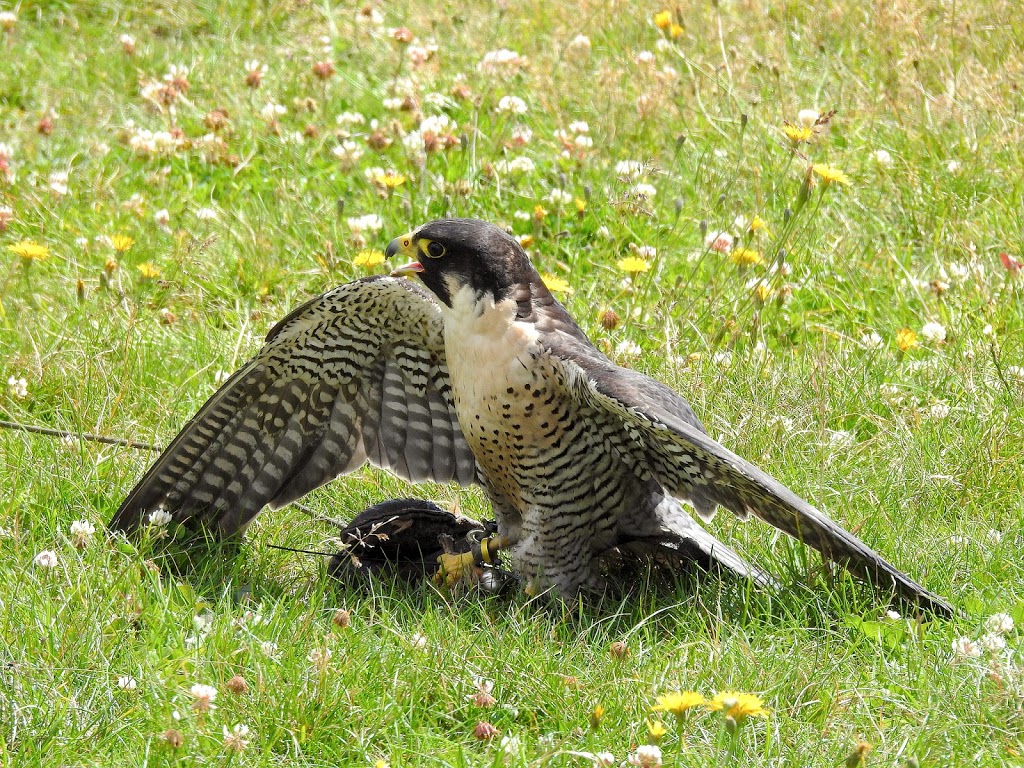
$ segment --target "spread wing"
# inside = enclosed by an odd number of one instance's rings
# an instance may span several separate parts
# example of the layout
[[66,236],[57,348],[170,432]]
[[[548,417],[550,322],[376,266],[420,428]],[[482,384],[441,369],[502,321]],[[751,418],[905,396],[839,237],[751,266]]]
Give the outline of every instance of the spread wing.
[[543,340],[550,350],[565,361],[569,385],[578,404],[587,411],[623,460],[643,478],[654,477],[670,494],[692,503],[699,514],[708,518],[719,504],[743,518],[755,516],[821,552],[823,556],[846,567],[851,572],[885,588],[892,588],[902,597],[942,615],[953,615],[953,607],[902,573],[861,541],[773,478],[708,437],[685,401],[661,383],[635,372],[615,366],[588,342],[568,333],[550,333]]
[[179,434],[122,503],[110,527],[131,532],[152,512],[161,507],[178,520],[196,518],[223,537],[240,531],[267,503],[276,509],[368,461],[412,481],[474,483],[477,466],[456,418],[451,399],[440,311],[430,293],[407,279],[377,276],[343,285],[298,307],[271,330],[261,351],[223,385]]

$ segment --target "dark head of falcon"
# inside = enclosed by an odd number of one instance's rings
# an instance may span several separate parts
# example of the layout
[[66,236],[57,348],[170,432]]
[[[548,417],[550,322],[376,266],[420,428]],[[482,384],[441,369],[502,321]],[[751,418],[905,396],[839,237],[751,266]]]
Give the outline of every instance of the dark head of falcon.
[[470,286],[476,294],[492,293],[496,302],[509,298],[515,286],[536,281],[537,276],[525,252],[515,239],[494,225],[476,219],[441,219],[424,224],[415,230],[392,240],[384,254],[389,258],[399,255],[414,261],[396,269],[394,274],[415,275],[444,303],[451,307],[453,293],[463,286]]

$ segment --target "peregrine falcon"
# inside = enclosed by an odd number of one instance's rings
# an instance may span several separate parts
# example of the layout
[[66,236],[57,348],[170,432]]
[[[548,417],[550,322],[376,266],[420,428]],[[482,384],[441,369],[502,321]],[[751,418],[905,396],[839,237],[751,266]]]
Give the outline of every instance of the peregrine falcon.
[[685,501],[706,521],[720,505],[743,519],[753,515],[814,548],[849,571],[940,615],[952,615],[952,607],[888,563],[859,539],[765,473],[710,438],[686,401],[660,382],[614,364],[597,349],[545,285],[518,242],[496,226],[469,218],[432,221],[391,242],[385,255],[412,259],[389,276],[374,276],[348,283],[303,304],[273,327],[262,350],[223,385],[184,428],[123,502],[110,527],[131,532],[159,508],[181,521],[191,519],[223,537],[239,533],[267,505],[278,508],[368,461],[408,480],[481,484],[494,509],[498,531],[468,557],[485,559],[498,548],[511,552],[514,568],[533,589],[552,589],[563,597],[602,586],[596,559],[613,547],[670,534],[687,543],[695,556],[763,581],[766,577],[705,531],[677,501]]

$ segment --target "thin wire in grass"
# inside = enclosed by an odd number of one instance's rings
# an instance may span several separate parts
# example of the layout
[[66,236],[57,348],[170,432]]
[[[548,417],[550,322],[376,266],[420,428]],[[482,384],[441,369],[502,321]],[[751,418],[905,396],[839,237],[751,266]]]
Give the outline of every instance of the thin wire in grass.
[[20,423],[12,421],[0,420],[0,428],[58,437],[65,439],[77,439],[109,445],[113,445],[154,452],[160,452],[162,448],[145,442],[123,439],[88,433],[81,433]]

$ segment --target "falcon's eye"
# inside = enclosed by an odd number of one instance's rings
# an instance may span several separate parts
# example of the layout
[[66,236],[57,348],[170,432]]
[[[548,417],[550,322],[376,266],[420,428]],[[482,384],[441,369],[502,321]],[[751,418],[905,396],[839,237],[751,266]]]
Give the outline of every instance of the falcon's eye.
[[444,246],[435,241],[430,241],[427,246],[427,255],[431,258],[440,258],[445,254],[446,250]]

